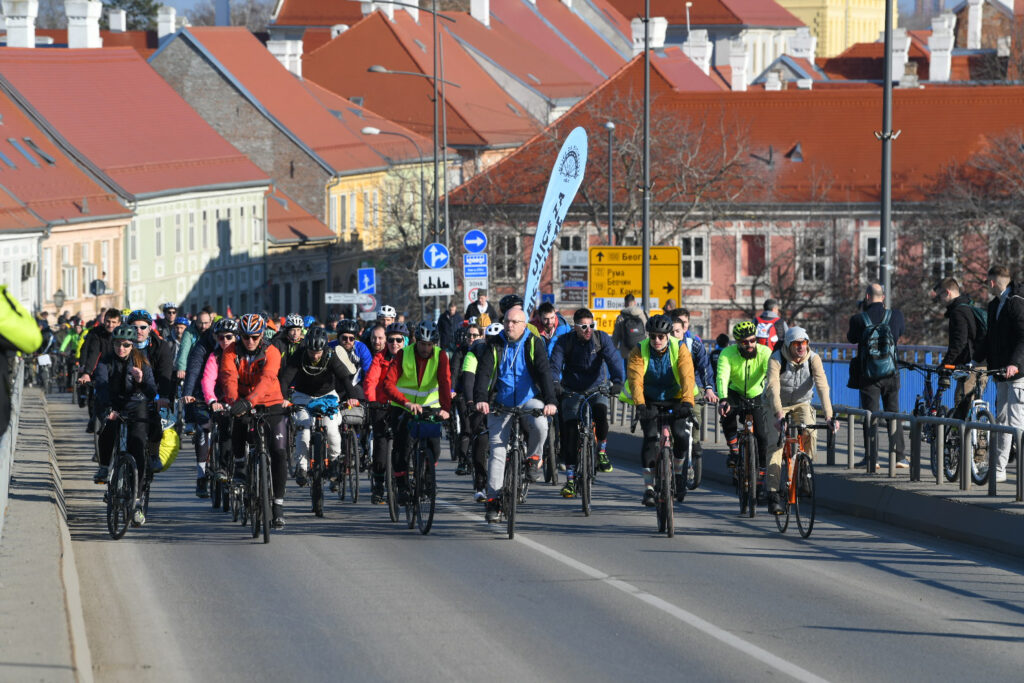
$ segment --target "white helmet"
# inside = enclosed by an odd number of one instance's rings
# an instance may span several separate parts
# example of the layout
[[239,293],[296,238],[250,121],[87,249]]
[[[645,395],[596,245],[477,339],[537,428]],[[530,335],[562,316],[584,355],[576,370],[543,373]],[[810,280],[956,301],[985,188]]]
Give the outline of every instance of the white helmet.
[[504,329],[503,325],[500,323],[492,323],[488,325],[485,331],[485,336],[496,336],[500,334]]
[[387,305],[382,305],[378,311],[378,317],[382,317],[393,318],[397,317],[397,313],[394,307]]

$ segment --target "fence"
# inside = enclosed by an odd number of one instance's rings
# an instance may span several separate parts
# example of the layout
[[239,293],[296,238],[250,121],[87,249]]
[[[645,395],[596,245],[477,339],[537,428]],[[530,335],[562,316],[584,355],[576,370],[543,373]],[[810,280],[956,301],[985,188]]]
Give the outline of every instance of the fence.
[[24,365],[21,358],[10,354],[9,359],[11,370],[8,377],[1,377],[0,381],[7,382],[10,390],[11,406],[11,418],[7,429],[0,439],[0,540],[2,540],[3,526],[7,508],[9,487],[19,421],[24,380]]

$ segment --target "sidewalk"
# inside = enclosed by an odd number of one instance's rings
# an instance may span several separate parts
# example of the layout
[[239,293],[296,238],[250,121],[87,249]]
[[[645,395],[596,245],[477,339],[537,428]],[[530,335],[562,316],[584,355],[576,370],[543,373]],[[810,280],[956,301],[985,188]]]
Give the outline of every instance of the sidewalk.
[[92,672],[78,592],[78,579],[71,550],[59,470],[56,463],[51,430],[42,393],[37,387],[25,391],[9,496],[9,503],[0,552],[0,681],[92,681]]

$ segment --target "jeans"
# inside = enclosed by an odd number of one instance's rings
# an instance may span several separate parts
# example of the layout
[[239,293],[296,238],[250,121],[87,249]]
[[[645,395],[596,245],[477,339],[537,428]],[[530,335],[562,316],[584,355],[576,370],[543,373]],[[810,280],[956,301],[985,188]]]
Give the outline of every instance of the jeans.
[[[899,373],[871,382],[859,389],[861,408],[869,410],[873,413],[878,412],[879,399],[881,399],[883,410],[887,412],[899,412],[899,390],[900,384]],[[897,429],[896,421],[888,420],[888,430],[890,447],[895,453],[897,460],[902,459],[905,449],[903,433],[903,429]],[[872,427],[869,423],[865,422],[864,427],[864,443],[868,445]]]
[[[488,472],[487,493],[490,498],[496,497],[503,487],[507,445],[510,440],[513,416],[507,415],[488,414],[487,425],[490,438],[491,453],[488,463]],[[531,416],[524,417],[527,437],[527,450],[526,457],[539,457],[547,434],[547,419],[543,416]],[[534,398],[523,403],[522,408],[528,410],[544,408],[541,400]]]

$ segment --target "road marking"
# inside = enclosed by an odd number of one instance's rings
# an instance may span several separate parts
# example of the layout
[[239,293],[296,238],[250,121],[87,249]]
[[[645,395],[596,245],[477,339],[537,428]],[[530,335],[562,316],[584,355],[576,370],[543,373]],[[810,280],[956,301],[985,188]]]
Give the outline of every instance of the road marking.
[[[739,637],[697,615],[628,583],[614,578],[600,570],[516,532],[514,540],[539,553],[544,555],[593,579],[598,580],[663,612],[721,642],[797,680],[812,683],[823,683],[827,680],[754,644]],[[438,500],[437,502],[461,516],[479,522],[487,523],[480,515],[467,512],[459,505]]]

